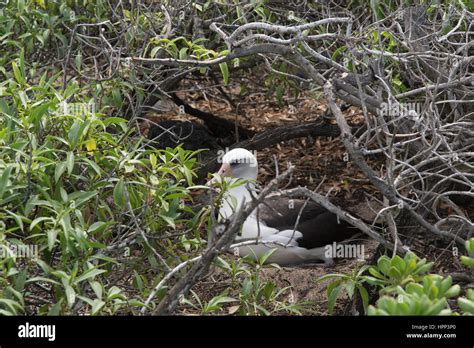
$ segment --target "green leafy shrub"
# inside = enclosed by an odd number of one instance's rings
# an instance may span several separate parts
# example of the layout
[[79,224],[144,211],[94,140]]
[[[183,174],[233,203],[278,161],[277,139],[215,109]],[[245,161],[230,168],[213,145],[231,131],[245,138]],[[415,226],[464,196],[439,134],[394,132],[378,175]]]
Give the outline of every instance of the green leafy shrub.
[[363,266],[358,269],[356,269],[350,274],[328,274],[318,278],[317,282],[329,280],[332,281],[328,284],[327,288],[328,306],[327,304],[329,315],[333,314],[335,304],[337,299],[340,295],[342,290],[344,289],[350,300],[353,300],[355,291],[357,291],[362,301],[365,312],[368,306],[369,298],[368,293],[364,285],[367,280],[367,278],[364,274],[369,266]]
[[[453,285],[453,281],[451,276],[445,277],[435,274],[431,274],[420,276],[420,272],[413,271],[417,277],[412,277],[407,281],[401,281],[397,274],[397,279],[400,285],[386,285],[377,281],[372,283],[383,287],[378,293],[382,295],[377,301],[375,306],[369,306],[367,311],[368,315],[448,315],[459,314],[452,310],[448,299],[457,298],[457,303],[463,314],[466,315],[473,314],[474,306],[474,298],[471,288],[467,293],[467,298],[458,297],[462,289],[457,284]],[[429,264],[425,264],[417,269],[424,269]],[[417,267],[412,266],[415,270]]]
[[451,309],[447,308],[448,304],[445,298],[435,300],[431,299],[425,294],[420,295],[417,293],[410,293],[412,294],[405,293],[402,288],[397,298],[389,296],[382,296],[377,302],[377,307],[369,306],[368,311],[368,315],[405,315],[403,316],[412,315],[448,315],[452,314]]
[[368,315],[450,315],[452,312],[446,299],[456,297],[460,294],[460,289],[459,285],[452,285],[452,279],[450,276],[446,278],[435,274],[430,275],[425,275],[422,279],[422,284],[413,282],[407,284],[404,288],[397,286],[395,291],[385,291],[385,293],[390,292],[392,296],[398,294],[397,298],[389,296],[382,296],[377,302],[376,306],[369,306],[368,311]]
[[[328,302],[328,309],[331,314],[336,300],[340,295],[341,290],[345,289],[350,299],[352,299],[356,288],[362,300],[365,312],[369,315],[445,315],[458,314],[452,310],[448,300],[457,298],[457,303],[464,315],[474,314],[474,294],[472,290],[468,290],[465,297],[459,297],[461,290],[460,285],[454,284],[451,276],[445,277],[435,274],[427,274],[434,264],[423,259],[418,259],[416,255],[410,252],[402,258],[396,255],[390,259],[384,255],[379,258],[375,266],[364,266],[350,275],[340,274],[331,274],[321,277],[317,281],[332,280],[327,286]],[[367,285],[377,286],[380,296],[375,305],[368,305],[368,292],[365,287]],[[470,245],[468,241],[465,247],[469,250]]]
[[377,265],[369,267],[368,270],[371,276],[367,276],[366,280],[369,284],[383,287],[382,292],[392,292],[396,286],[403,286],[409,283],[419,281],[423,278],[424,274],[428,273],[433,266],[433,262],[427,262],[426,259],[419,260],[414,253],[409,252],[402,258],[396,255],[391,259],[385,255],[381,256],[377,261]]
[[[227,302],[232,302],[232,306],[227,312],[231,314],[236,313],[240,315],[261,315],[286,314],[301,314],[301,310],[305,308],[306,304],[295,301],[291,292],[291,287],[279,288],[274,282],[261,280],[261,272],[267,259],[276,250],[270,250],[269,252],[261,256],[255,261],[249,258],[233,258],[228,261],[222,258],[216,259],[216,266],[231,277],[231,285],[227,288],[225,293],[218,295],[206,304],[213,303],[218,302],[219,304]],[[223,310],[221,306],[212,306],[217,311]],[[273,264],[268,267],[279,267]]]
[[[194,174],[195,154],[180,148],[161,150],[149,150],[139,137],[132,137],[126,120],[118,117],[104,117],[87,99],[72,101],[80,92],[78,84],[72,81],[61,92],[53,87],[56,76],[48,77],[45,72],[36,85],[28,84],[26,68],[21,58],[12,63],[13,77],[0,83],[0,247],[6,252],[14,245],[25,248],[36,247],[36,256],[26,259],[13,256],[2,258],[0,309],[3,314],[17,314],[25,312],[25,296],[31,296],[33,290],[47,293],[47,304],[37,306],[39,314],[56,314],[75,313],[78,307],[93,314],[112,314],[125,305],[141,305],[141,296],[128,300],[121,286],[106,280],[112,272],[125,266],[116,258],[124,255],[129,257],[131,247],[142,253],[139,258],[159,269],[160,263],[148,240],[145,236],[161,235],[180,226],[189,233],[189,239],[199,241],[200,213],[193,219],[188,219],[193,210],[182,202],[192,200],[189,194]],[[162,236],[161,245],[171,249],[181,248],[183,243],[174,243]],[[142,287],[144,297],[147,291]]]

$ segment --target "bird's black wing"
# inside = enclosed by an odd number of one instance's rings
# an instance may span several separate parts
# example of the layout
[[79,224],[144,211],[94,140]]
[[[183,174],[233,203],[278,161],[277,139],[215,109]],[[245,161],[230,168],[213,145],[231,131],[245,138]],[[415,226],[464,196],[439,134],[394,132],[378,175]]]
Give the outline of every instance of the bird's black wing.
[[[346,239],[359,232],[359,230],[342,220],[322,206],[312,201],[308,201],[301,214],[296,230],[300,231],[304,235],[297,241],[300,246],[309,249],[319,247]],[[279,196],[265,199],[264,203],[259,206],[258,218],[268,226],[279,230],[294,229],[299,214],[301,209],[305,203],[305,200],[297,199],[291,199]]]

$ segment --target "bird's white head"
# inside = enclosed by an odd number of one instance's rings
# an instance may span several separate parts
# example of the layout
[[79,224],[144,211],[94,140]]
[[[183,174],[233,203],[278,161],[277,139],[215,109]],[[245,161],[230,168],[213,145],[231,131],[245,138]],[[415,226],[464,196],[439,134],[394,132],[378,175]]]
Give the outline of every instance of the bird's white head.
[[235,178],[239,178],[251,180],[256,180],[258,173],[258,163],[256,157],[249,151],[245,149],[241,148],[235,148],[225,154],[222,158],[222,165],[218,172],[222,176],[227,176]]

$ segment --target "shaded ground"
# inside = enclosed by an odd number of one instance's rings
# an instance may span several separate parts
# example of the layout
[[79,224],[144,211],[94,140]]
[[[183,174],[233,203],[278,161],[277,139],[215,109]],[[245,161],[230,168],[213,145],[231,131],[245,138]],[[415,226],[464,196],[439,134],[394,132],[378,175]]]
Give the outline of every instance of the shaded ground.
[[[276,284],[278,288],[290,287],[279,300],[286,303],[297,302],[305,304],[302,313],[308,315],[327,315],[327,300],[326,291],[327,281],[320,282],[316,282],[317,279],[329,273],[351,273],[351,271],[363,265],[372,258],[376,250],[378,243],[368,240],[360,240],[357,242],[364,246],[364,250],[365,260],[349,259],[335,259],[334,265],[327,267],[320,265],[304,265],[293,267],[284,267],[278,268],[271,266],[267,266],[260,271],[260,278],[262,283],[269,282]],[[193,291],[197,293],[201,301],[208,301],[220,294],[227,287],[231,285],[231,278],[225,273],[214,267],[207,276],[193,287]],[[337,302],[335,308],[335,314],[343,314],[351,304],[345,293],[341,293],[341,297]],[[200,312],[187,305],[181,305],[178,309],[178,314],[189,315],[200,314]],[[230,303],[222,314],[227,314],[232,313],[233,306]],[[233,294],[228,295],[238,295],[238,290]]]

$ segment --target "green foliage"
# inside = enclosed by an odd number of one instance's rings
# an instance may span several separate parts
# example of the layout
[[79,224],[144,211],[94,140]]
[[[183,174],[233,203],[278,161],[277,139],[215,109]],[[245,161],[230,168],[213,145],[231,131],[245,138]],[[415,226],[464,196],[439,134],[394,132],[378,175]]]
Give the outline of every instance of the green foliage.
[[[425,259],[419,261],[414,253],[407,253],[403,259],[396,255],[391,259],[384,255],[379,258],[377,262],[377,266],[363,266],[355,270],[350,274],[330,274],[320,277],[317,281],[331,280],[327,287],[328,307],[328,312],[332,315],[337,298],[343,293],[340,292],[344,289],[350,300],[353,300],[356,291],[361,299],[365,313],[367,313],[369,298],[366,285],[373,285],[382,287],[381,294],[392,291],[399,286],[422,279],[422,275],[428,272],[432,266],[432,263],[427,263]],[[368,271],[370,275],[365,274]]]
[[238,301],[233,298],[226,295],[227,289],[223,294],[213,297],[210,301],[206,302],[201,300],[196,292],[192,290],[190,291],[193,301],[189,299],[183,298],[180,303],[189,305],[195,309],[199,310],[200,314],[209,314],[216,313],[222,310],[224,304],[233,302]]
[[448,299],[457,298],[457,303],[463,315],[469,315],[474,314],[474,295],[471,289],[467,290],[466,297],[458,297],[461,291],[460,285],[454,285],[451,276],[445,278],[436,274],[431,274],[420,277],[421,272],[420,269],[426,268],[428,264],[426,263],[419,267],[417,273],[415,266],[413,273],[417,276],[405,278],[400,282],[401,277],[397,277],[397,285],[387,285],[395,282],[375,282],[375,284],[383,287],[378,293],[382,295],[377,301],[375,306],[369,306],[368,311],[368,315],[449,315],[458,314],[451,309]]
[[[394,292],[392,289],[390,296],[382,296],[377,302],[376,306],[369,306],[368,311],[368,315],[450,315],[453,313],[448,303],[447,299],[458,296],[460,292],[460,285],[452,285],[452,277],[443,278],[441,275],[427,275],[422,278],[423,283],[409,283],[404,288],[397,286]],[[398,297],[394,298],[395,294]]]
[[419,260],[414,253],[408,252],[403,259],[400,256],[396,255],[391,259],[384,255],[379,258],[376,266],[369,267],[368,270],[371,276],[366,277],[367,282],[370,284],[384,287],[383,292],[389,292],[398,286],[404,286],[409,283],[420,281],[423,277],[423,275],[429,272],[433,265],[432,261],[427,263],[426,259]]
[[[71,76],[75,71],[86,76],[104,61],[95,61],[98,51],[76,38],[79,31],[83,37],[99,37],[99,33],[114,44],[118,42],[127,49],[126,55],[159,58],[210,60],[228,56],[228,47],[212,33],[208,38],[173,37],[166,35],[167,18],[161,10],[150,10],[125,4],[112,11],[108,0],[0,0],[0,315],[32,314],[51,315],[78,313],[96,315],[136,312],[166,272],[163,261],[172,266],[200,251],[205,243],[201,237],[210,221],[207,211],[192,211],[191,204],[196,154],[182,149],[151,150],[122,117],[127,102],[142,104],[145,98],[145,73],[124,60],[97,81]],[[447,309],[442,300],[458,296],[458,288],[448,279],[424,275],[431,267],[423,260],[414,262],[405,258],[383,259],[365,275],[365,267],[349,275],[329,275],[325,278],[333,281],[328,288],[330,312],[343,289],[352,299],[355,294],[361,297],[365,308],[368,304],[367,284],[378,286],[386,297],[398,294],[415,303],[413,311],[418,311],[417,301],[425,303],[420,313],[440,313]],[[255,263],[239,260],[219,261],[220,267],[231,279],[229,286],[207,302],[193,292],[187,304],[205,314],[222,313],[228,304],[239,314],[263,314],[300,313],[301,305],[287,299],[290,288],[279,289],[274,282],[262,280],[261,271],[265,259],[261,258]],[[299,13],[278,13],[264,0],[228,6],[222,1],[208,1],[191,5],[204,21],[220,16],[225,24],[237,25],[257,20],[285,25],[303,24],[309,21]],[[298,97],[299,87],[287,74],[297,74],[298,68],[274,60],[271,73],[262,77],[270,92],[282,104],[289,91]],[[369,28],[364,45],[369,48],[397,54],[407,52],[394,33]],[[399,2],[374,0],[369,3],[354,1],[350,6],[356,18],[368,11],[376,20],[382,20],[399,6]],[[385,69],[395,91],[402,92],[406,90],[396,62],[387,57]],[[445,1],[430,4],[428,12],[442,15],[442,31],[446,33],[454,27]],[[340,41],[330,42],[323,40],[321,44],[335,60],[345,56],[348,50]],[[227,85],[231,76],[230,64],[236,66],[248,58],[240,58],[219,65],[223,81]],[[458,298],[458,306],[466,313],[473,313],[473,292],[468,290],[465,297]],[[470,256],[462,256],[463,264],[472,265],[474,244],[472,239],[466,246]],[[19,257],[15,251],[36,247],[33,257]],[[324,34],[329,28],[320,26],[301,34]],[[358,67],[345,57],[343,64],[352,72]],[[451,6],[471,6],[466,0]],[[223,187],[241,184],[237,182],[225,182]],[[201,66],[200,73],[208,73],[208,66]],[[443,308],[438,312],[432,310],[433,304]],[[302,49],[297,42],[292,49]],[[163,297],[165,287],[156,297]],[[460,28],[467,28],[467,23],[462,22]],[[321,5],[312,4],[312,11]],[[89,25],[76,27],[80,22]]]
[[[375,266],[364,266],[349,275],[343,274],[331,274],[321,277],[317,281],[331,280],[327,287],[329,313],[332,314],[335,302],[344,288],[351,300],[356,289],[357,289],[362,300],[365,312],[369,315],[446,315],[457,314],[451,308],[448,300],[457,298],[457,302],[464,315],[474,314],[474,293],[469,289],[465,297],[459,297],[461,290],[460,285],[454,284],[451,276],[445,277],[435,274],[427,274],[434,264],[418,258],[414,254],[409,252],[402,258],[397,255],[391,258],[384,255],[379,258]],[[366,285],[371,285],[379,288],[378,294],[380,296],[375,305],[368,305],[369,300]],[[469,241],[466,245],[468,251],[470,246]]]
[[468,289],[466,293],[466,297],[462,297],[458,298],[457,303],[460,308],[464,313],[466,315],[474,315],[474,290],[472,289]]
[[[469,256],[461,256],[461,262],[467,266],[474,267],[474,238],[471,238],[465,242],[465,247],[467,252]],[[1,187],[0,185],[0,189],[1,191]]]
[[435,274],[431,274],[423,277],[422,280],[422,284],[416,283],[410,283],[406,285],[405,289],[408,294],[426,295],[429,299],[434,300],[445,298],[448,299],[459,295],[460,291],[460,285],[452,285],[452,277],[443,278],[442,276]]
[[[293,298],[291,291],[291,287],[287,287],[279,289],[275,283],[270,281],[263,281],[260,274],[268,257],[275,251],[271,250],[262,256],[256,261],[248,258],[233,258],[228,261],[222,258],[217,259],[216,264],[221,270],[231,277],[231,283],[224,294],[219,295],[207,303],[216,302],[214,301],[232,302],[232,306],[226,311],[230,314],[237,313],[240,315],[258,315],[289,314],[301,314],[301,310],[305,307],[305,303],[297,303]],[[220,311],[224,308],[218,307],[215,311]],[[226,297],[230,291],[232,297]],[[279,267],[274,264],[269,267]],[[203,309],[206,305],[199,305]]]
[[328,309],[329,314],[332,315],[337,298],[341,295],[341,291],[344,289],[350,300],[353,300],[355,292],[357,292],[362,300],[364,311],[367,311],[367,307],[369,302],[368,292],[364,285],[367,280],[367,277],[363,275],[369,266],[364,266],[356,269],[350,274],[328,274],[321,277],[316,282],[331,280],[327,287]]
[[[166,56],[176,59],[184,60],[188,59],[205,60],[211,60],[226,56],[230,52],[226,49],[219,52],[207,48],[203,45],[198,44],[208,40],[204,39],[199,39],[192,41],[190,41],[183,37],[178,37],[173,39],[160,39],[152,38],[150,41],[150,46],[154,46],[150,52],[151,59],[155,57],[159,54],[165,53]],[[223,79],[225,84],[228,84],[229,78],[229,70],[226,62],[219,63],[219,65]],[[204,73],[208,70],[202,67],[200,72]]]
[[[54,297],[50,299],[52,304],[41,306],[38,314],[60,314],[73,313],[78,300],[85,302],[91,314],[113,314],[125,305],[141,306],[140,299],[128,299],[119,285],[108,285],[105,279],[117,265],[116,256],[123,251],[124,245],[112,252],[106,247],[123,231],[133,232],[133,212],[140,215],[141,226],[148,231],[174,230],[178,224],[187,225],[192,234],[198,221],[184,218],[191,212],[190,207],[182,204],[182,200],[190,200],[189,191],[194,176],[195,154],[182,149],[150,150],[143,146],[141,137],[130,138],[126,120],[116,117],[107,117],[91,108],[88,100],[71,101],[74,95],[78,95],[78,86],[73,80],[61,92],[53,87],[54,76],[48,79],[45,73],[36,85],[30,85],[26,78],[28,72],[21,57],[12,63],[13,76],[1,83],[0,110],[0,232],[0,246],[6,253],[14,243],[21,247],[37,246],[37,257],[25,260],[14,256],[1,258],[1,278],[0,310],[5,314],[18,314],[24,311],[24,298],[33,284],[48,284]],[[135,248],[147,250],[143,258],[156,265],[153,254],[139,237]]]
[[74,0],[65,1],[25,0],[2,0],[0,4],[0,71],[4,69],[10,60],[19,56],[20,51],[24,51],[25,55],[36,61],[38,57],[53,53],[59,56],[63,56],[69,43],[68,30],[77,23],[84,20],[94,22],[107,17],[106,0]]
[[449,307],[445,298],[434,300],[430,299],[426,294],[420,295],[417,293],[408,294],[403,291],[404,290],[400,288],[398,297],[396,299],[390,296],[382,296],[377,302],[377,307],[369,306],[368,311],[368,315],[405,315],[403,316],[412,315],[448,315],[452,314],[452,310],[446,307]]

